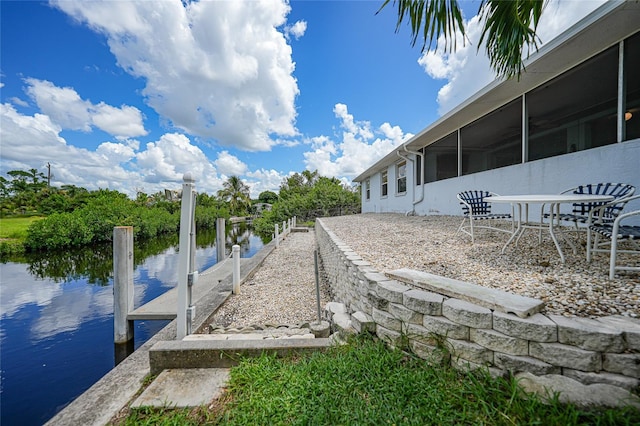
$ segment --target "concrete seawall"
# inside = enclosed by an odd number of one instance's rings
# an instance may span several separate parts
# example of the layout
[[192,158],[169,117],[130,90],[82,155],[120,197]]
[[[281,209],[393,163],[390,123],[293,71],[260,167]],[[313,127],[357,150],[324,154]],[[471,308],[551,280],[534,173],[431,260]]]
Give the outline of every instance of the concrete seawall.
[[[176,321],[174,320],[152,337],[132,354],[119,364],[47,422],[46,425],[105,425],[116,414],[131,401],[141,388],[144,380],[150,374],[149,351],[157,342],[176,340]],[[208,293],[196,301],[196,314],[193,324],[193,330],[199,329],[227,298],[231,294],[232,286],[232,275],[219,277],[209,273],[209,279],[216,279],[220,282]],[[276,247],[275,240],[267,244],[257,253],[242,264],[241,269],[241,281],[245,280],[251,276],[264,260]],[[207,270],[201,274],[206,277]]]

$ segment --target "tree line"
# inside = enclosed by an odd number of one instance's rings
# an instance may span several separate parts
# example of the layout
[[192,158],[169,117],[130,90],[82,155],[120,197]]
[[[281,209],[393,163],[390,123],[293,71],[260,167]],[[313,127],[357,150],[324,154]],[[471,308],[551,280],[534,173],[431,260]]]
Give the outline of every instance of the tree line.
[[[134,226],[134,238],[141,240],[179,231],[181,201],[179,195],[171,191],[163,191],[148,195],[140,191],[134,200],[116,190],[102,189],[92,191],[72,185],[51,188],[45,176],[36,169],[27,171],[15,170],[7,172],[7,177],[0,177],[0,217],[40,216],[44,219],[34,221],[29,227],[23,245],[26,251],[54,250],[112,241],[112,234],[114,226]],[[323,215],[359,212],[359,191],[342,184],[338,179],[319,176],[317,171],[311,172],[306,170],[284,179],[278,192],[264,191],[254,201],[250,197],[249,187],[238,176],[232,176],[223,183],[223,188],[214,195],[199,193],[196,198],[195,220],[197,229],[214,228],[217,218],[229,218],[233,216],[256,216],[255,228],[258,233],[267,236],[273,233],[274,225],[295,216],[304,221]]]

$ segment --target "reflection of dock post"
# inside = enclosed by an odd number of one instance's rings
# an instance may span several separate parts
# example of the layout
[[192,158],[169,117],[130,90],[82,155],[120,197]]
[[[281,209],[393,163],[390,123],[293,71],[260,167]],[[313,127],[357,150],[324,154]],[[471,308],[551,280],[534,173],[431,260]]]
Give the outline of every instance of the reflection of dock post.
[[133,339],[134,335],[133,321],[128,321],[127,316],[134,306],[133,267],[133,226],[119,226],[114,228],[113,234],[114,290],[114,343],[125,343]]
[[225,258],[225,218],[216,218],[216,242],[217,262],[222,262]]
[[233,274],[233,294],[239,294],[240,292],[240,245],[233,245],[232,250]]

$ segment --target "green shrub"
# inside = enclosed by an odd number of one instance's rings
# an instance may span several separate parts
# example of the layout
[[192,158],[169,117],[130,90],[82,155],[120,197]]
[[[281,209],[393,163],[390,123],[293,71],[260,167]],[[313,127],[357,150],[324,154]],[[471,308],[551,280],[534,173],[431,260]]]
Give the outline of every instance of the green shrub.
[[93,234],[90,228],[85,222],[80,214],[75,213],[56,213],[42,220],[32,223],[28,230],[25,246],[30,249],[35,250],[50,250],[74,246],[78,246],[88,244],[93,241]]

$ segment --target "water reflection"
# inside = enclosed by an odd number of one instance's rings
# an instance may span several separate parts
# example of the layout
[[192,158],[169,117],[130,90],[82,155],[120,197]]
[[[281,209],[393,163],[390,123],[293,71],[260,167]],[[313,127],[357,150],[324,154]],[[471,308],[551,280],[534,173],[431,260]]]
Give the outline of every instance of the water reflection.
[[[4,260],[0,267],[0,347],[1,353],[0,424],[41,425],[111,369],[132,347],[119,347],[113,343],[112,245],[108,245],[54,253],[25,255]],[[134,242],[134,260],[135,306],[139,306],[167,291],[177,283],[178,235],[143,243]],[[263,241],[244,224],[228,226],[225,251],[230,254],[232,244],[240,244],[242,257],[249,257],[262,247]],[[196,267],[201,272],[216,264],[215,230],[204,232],[198,230],[196,245]],[[168,321],[136,321],[134,347],[139,347],[150,337],[166,325]]]

